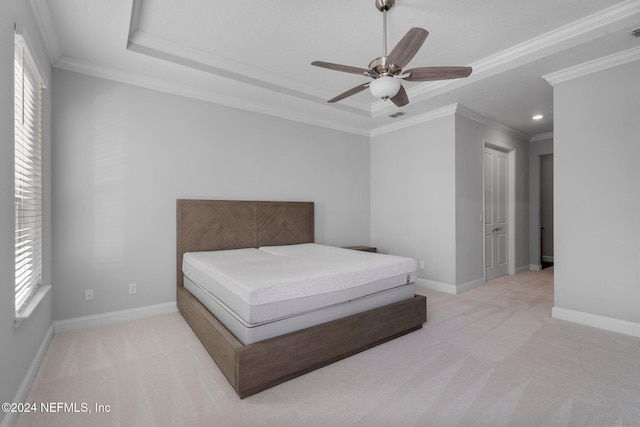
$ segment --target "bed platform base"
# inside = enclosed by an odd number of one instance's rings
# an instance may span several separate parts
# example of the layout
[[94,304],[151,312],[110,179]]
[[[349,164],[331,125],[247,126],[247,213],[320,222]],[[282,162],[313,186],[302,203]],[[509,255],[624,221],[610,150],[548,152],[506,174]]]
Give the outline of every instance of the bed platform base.
[[284,335],[244,346],[184,287],[178,287],[177,304],[179,310],[223,373],[240,398],[244,398],[357,353],[421,328],[426,319],[426,297],[417,295],[414,298]]
[[177,214],[177,242],[177,305],[180,312],[240,397],[245,398],[266,389],[420,328],[426,320],[426,298],[421,296],[266,340],[246,345],[236,339],[183,285],[182,259],[185,252],[206,251],[295,244],[314,242],[314,202],[240,201],[218,200],[181,200],[176,200]]

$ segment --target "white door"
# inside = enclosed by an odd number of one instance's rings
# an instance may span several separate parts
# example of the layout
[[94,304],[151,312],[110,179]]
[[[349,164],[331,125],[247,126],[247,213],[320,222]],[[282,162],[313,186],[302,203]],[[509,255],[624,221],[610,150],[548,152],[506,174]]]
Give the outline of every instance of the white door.
[[485,147],[484,158],[484,177],[485,211],[484,215],[485,255],[485,281],[507,274],[508,268],[509,241],[508,236],[508,154],[500,151]]

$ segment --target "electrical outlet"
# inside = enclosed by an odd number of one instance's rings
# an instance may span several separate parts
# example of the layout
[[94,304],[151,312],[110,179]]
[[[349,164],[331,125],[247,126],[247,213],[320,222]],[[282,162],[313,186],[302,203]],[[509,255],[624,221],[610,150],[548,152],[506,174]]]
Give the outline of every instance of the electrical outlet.
[[129,286],[129,294],[136,294],[137,292],[137,283],[130,283]]
[[85,300],[89,301],[94,299],[93,289],[86,289],[85,292]]
[[419,261],[419,267],[420,269],[424,269],[425,267],[424,261]]

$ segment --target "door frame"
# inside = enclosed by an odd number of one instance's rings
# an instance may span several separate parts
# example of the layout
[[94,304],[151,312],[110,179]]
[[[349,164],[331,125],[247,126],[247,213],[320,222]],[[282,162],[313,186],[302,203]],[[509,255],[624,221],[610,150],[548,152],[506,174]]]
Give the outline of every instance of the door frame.
[[[509,244],[507,267],[508,274],[512,275],[516,274],[516,241],[515,237],[516,223],[516,195],[515,191],[516,183],[516,149],[489,139],[483,137],[483,147],[481,159],[482,163],[483,178],[482,207],[482,224],[484,225],[485,200],[484,181],[485,168],[484,167],[484,149],[487,148],[493,149],[507,154],[508,168],[507,184],[508,188],[508,246]],[[483,258],[483,265],[486,265],[486,254],[484,240],[484,227],[481,228],[483,245],[482,244]],[[483,276],[486,283],[486,268],[483,268]]]

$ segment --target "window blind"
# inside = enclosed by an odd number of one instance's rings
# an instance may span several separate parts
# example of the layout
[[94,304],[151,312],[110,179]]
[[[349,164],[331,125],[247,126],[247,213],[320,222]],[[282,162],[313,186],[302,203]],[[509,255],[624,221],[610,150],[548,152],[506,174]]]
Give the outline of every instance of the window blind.
[[15,309],[17,314],[25,306],[36,291],[42,280],[42,179],[41,140],[41,113],[42,81],[22,35],[15,35],[14,83],[15,173]]

